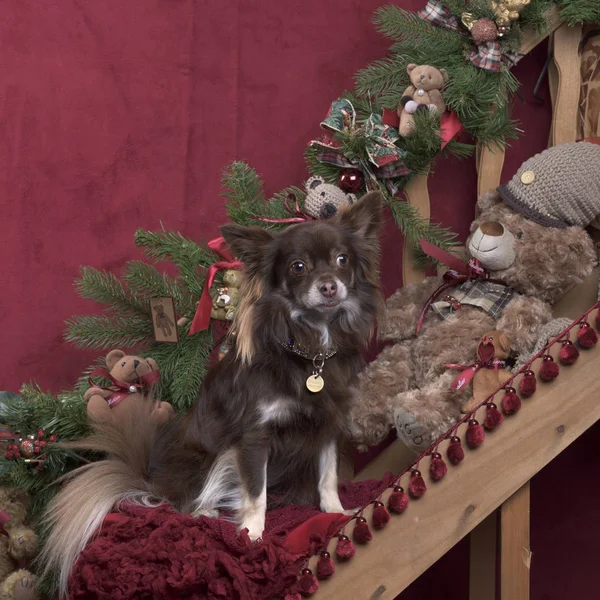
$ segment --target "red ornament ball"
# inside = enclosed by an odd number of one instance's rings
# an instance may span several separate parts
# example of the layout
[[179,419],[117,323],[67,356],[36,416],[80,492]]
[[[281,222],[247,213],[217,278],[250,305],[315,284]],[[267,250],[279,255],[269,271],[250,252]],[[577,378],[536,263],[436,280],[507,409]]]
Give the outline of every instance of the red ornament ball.
[[20,444],[20,451],[23,456],[27,458],[31,458],[35,452],[34,445],[33,441],[29,439],[24,439]]
[[562,347],[559,353],[559,359],[561,364],[566,365],[570,365],[574,363],[579,357],[579,351],[575,345],[569,340],[564,340],[562,343]]
[[450,443],[447,449],[447,456],[450,462],[454,465],[459,464],[464,458],[464,450],[462,446],[460,438],[457,436],[452,436],[450,439]]
[[578,341],[581,347],[585,349],[591,348],[597,344],[598,340],[598,336],[595,330],[586,322],[585,322],[580,325],[580,328],[577,334]]
[[484,421],[484,425],[485,429],[492,430],[499,426],[503,421],[504,417],[497,407],[495,403],[491,403],[487,405],[487,409],[486,416]]
[[534,372],[530,370],[528,370],[523,373],[523,377],[519,384],[519,390],[522,396],[528,397],[534,394],[536,390],[537,384]]
[[559,365],[555,363],[551,355],[547,355],[543,357],[542,364],[540,368],[539,375],[541,380],[545,382],[549,382],[554,380],[559,374]]
[[467,444],[469,448],[474,449],[478,447],[483,443],[485,439],[485,435],[484,428],[475,420],[473,419],[469,421],[469,425],[466,432],[466,438]]
[[338,187],[346,193],[356,193],[365,188],[364,174],[359,169],[345,169],[340,175],[338,179]]

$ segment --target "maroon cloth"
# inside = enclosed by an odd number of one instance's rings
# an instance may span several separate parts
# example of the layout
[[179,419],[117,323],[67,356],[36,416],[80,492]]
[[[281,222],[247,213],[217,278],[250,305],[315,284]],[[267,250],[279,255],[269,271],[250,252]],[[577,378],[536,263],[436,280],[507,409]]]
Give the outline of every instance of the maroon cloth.
[[[79,559],[70,580],[70,600],[95,600],[100,597],[122,600],[141,598],[161,600],[184,598],[191,600],[269,600],[292,589],[298,577],[303,557],[325,550],[327,541],[350,519],[346,516],[321,513],[317,508],[306,506],[290,506],[272,510],[267,515],[266,530],[262,541],[252,544],[244,530],[240,535],[232,522],[202,517],[198,519],[177,513],[167,504],[151,510],[130,505],[107,517],[100,535],[86,547]],[[389,473],[380,481],[374,480],[345,484],[340,487],[340,497],[345,508],[361,507],[371,502],[392,482],[393,476]]]

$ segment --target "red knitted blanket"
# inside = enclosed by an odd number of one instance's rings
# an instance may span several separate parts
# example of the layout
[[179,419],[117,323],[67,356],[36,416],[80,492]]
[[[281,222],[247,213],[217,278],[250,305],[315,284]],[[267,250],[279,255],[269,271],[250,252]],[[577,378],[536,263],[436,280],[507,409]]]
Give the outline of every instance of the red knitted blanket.
[[[325,540],[341,527],[349,517],[322,513],[314,507],[290,506],[270,511],[267,515],[265,536],[262,541],[253,543],[230,522],[202,517],[198,519],[175,512],[168,504],[154,509],[128,506],[108,516],[98,537],[86,547],[79,559],[70,580],[70,596],[72,600],[180,599],[199,600],[266,600],[286,594],[295,584],[302,564],[306,557],[324,549]],[[340,497],[345,508],[363,507],[392,483],[393,475],[388,473],[383,479],[340,485]]]

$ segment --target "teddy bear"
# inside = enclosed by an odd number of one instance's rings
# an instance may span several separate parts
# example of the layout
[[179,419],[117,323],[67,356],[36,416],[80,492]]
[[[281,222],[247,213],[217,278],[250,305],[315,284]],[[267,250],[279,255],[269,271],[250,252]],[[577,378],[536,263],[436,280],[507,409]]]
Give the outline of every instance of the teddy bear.
[[417,65],[412,63],[407,66],[407,70],[411,83],[405,90],[401,98],[398,109],[399,125],[399,135],[406,137],[415,133],[415,123],[412,115],[419,110],[428,110],[441,115],[446,109],[441,91],[448,80],[448,75],[445,69],[440,69],[427,65]]
[[93,385],[84,393],[84,399],[87,403],[87,412],[91,420],[98,421],[105,421],[112,419],[121,422],[128,407],[137,402],[148,402],[149,409],[153,411],[153,417],[160,423],[164,423],[170,420],[174,415],[174,410],[169,403],[154,399],[148,399],[152,386],[159,381],[159,373],[157,363],[151,358],[142,358],[138,356],[126,355],[122,350],[111,350],[105,358],[108,371],[100,369],[94,371],[91,375],[101,375],[111,380],[113,385],[102,387]]
[[223,285],[217,288],[216,292],[213,298],[213,305],[211,311],[211,318],[219,320],[223,320],[232,321],[241,299],[240,289],[241,281],[241,273],[237,270],[229,269],[224,272],[223,277]]
[[34,530],[25,525],[26,516],[29,499],[24,493],[14,488],[0,488],[0,600],[36,600],[41,597],[37,589],[37,577],[25,568],[28,562],[36,556],[38,548],[38,539]]
[[307,180],[305,185],[307,193],[304,203],[304,212],[311,217],[315,219],[324,219],[332,217],[336,215],[340,206],[347,204],[353,204],[356,200],[356,196],[351,193],[346,193],[335,185],[326,183],[324,179],[317,176],[313,176]]
[[461,408],[461,412],[468,414],[513,376],[512,372],[505,367],[510,354],[510,343],[506,335],[500,331],[492,331],[484,333],[477,348],[477,361],[469,366],[456,365],[463,370],[453,383],[453,388],[460,389],[472,381],[472,395]]
[[469,397],[468,388],[456,389],[452,385],[457,373],[445,366],[452,363],[471,364],[482,336],[492,330],[503,331],[517,357],[530,353],[553,319],[552,305],[591,274],[598,262],[596,247],[585,229],[600,212],[600,146],[585,142],[576,142],[552,147],[524,162],[510,182],[483,195],[478,201],[479,214],[472,224],[464,252],[469,265],[462,280],[454,268],[441,276],[428,277],[423,282],[402,287],[387,299],[387,323],[381,330],[384,347],[377,357],[360,375],[359,398],[352,413],[352,438],[359,449],[379,444],[395,425],[399,437],[412,451],[420,452],[452,426],[461,416],[461,409]]

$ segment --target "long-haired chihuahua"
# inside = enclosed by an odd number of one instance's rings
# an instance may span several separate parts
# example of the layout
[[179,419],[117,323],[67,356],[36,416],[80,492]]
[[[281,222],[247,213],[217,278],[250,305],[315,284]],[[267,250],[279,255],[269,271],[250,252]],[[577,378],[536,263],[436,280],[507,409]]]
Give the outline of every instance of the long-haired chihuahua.
[[72,446],[102,451],[107,458],[80,468],[52,501],[44,518],[51,531],[41,557],[46,569],[60,571],[60,593],[66,595],[68,576],[77,558],[109,512],[123,502],[152,506],[168,501],[179,511],[215,517],[222,510],[257,540],[263,533],[268,494],[274,503],[317,503],[324,512],[343,512],[338,493],[338,445],[347,430],[350,406],[356,396],[357,376],[362,366],[361,350],[368,342],[384,307],[379,282],[379,237],[382,203],[380,192],[371,192],[330,219],[304,222],[277,234],[260,227],[222,226],[222,234],[231,251],[244,263],[243,299],[232,327],[232,350],[208,372],[197,400],[188,415],[161,426],[144,413],[130,416],[128,422],[117,424],[95,424],[95,435]]

